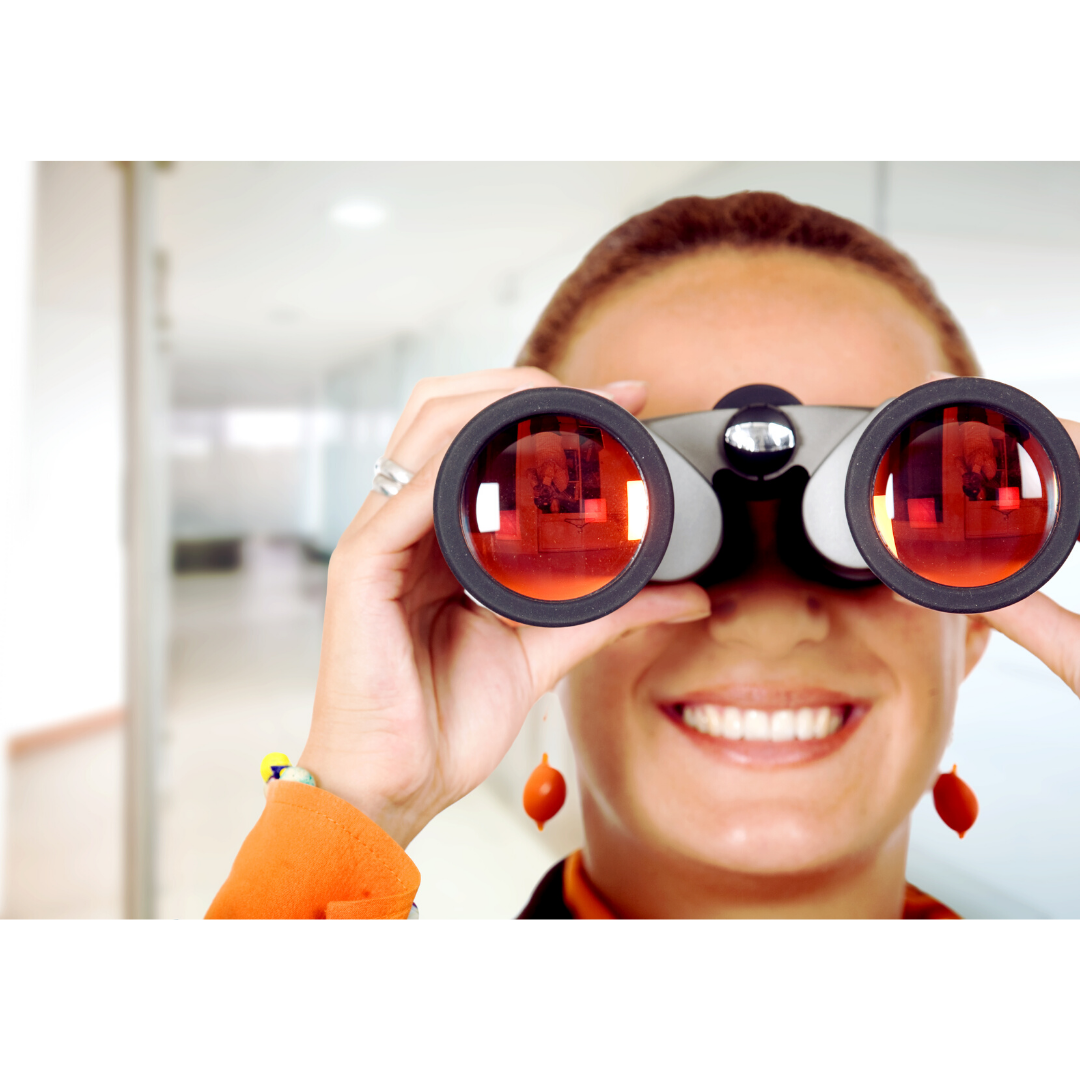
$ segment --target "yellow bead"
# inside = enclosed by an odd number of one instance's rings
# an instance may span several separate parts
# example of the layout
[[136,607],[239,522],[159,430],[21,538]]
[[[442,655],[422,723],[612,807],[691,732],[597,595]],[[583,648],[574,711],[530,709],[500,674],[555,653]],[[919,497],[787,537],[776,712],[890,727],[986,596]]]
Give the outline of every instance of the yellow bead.
[[289,757],[281,753],[270,753],[263,758],[261,763],[260,770],[264,782],[269,781],[272,775],[272,766],[286,766],[290,765]]

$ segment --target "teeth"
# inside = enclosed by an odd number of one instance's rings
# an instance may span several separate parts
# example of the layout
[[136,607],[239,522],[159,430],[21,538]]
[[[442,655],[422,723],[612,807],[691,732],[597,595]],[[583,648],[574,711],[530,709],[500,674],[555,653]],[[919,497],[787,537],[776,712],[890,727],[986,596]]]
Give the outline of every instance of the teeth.
[[795,715],[793,710],[780,710],[772,713],[771,730],[771,738],[773,742],[790,741],[795,738]]
[[718,736],[722,735],[723,727],[723,720],[721,708],[715,705],[706,705],[704,708],[706,725],[703,729],[709,734],[714,736]]
[[744,736],[745,740],[770,740],[770,714],[764,711],[751,709],[745,712]]
[[744,732],[744,723],[742,711],[736,708],[728,706],[724,710],[724,721],[723,734],[725,738],[732,739],[739,739],[743,738]]
[[770,712],[704,703],[684,706],[682,721],[689,727],[708,735],[734,740],[782,742],[825,738],[839,730],[843,722],[843,708],[835,706],[824,706],[817,708],[783,709]]
[[815,725],[815,710],[807,707],[803,707],[798,710],[796,714],[796,738],[802,740],[806,740],[814,738]]
[[837,710],[827,707],[822,707],[815,710],[814,723],[814,738],[820,738],[827,737],[839,729],[842,719]]

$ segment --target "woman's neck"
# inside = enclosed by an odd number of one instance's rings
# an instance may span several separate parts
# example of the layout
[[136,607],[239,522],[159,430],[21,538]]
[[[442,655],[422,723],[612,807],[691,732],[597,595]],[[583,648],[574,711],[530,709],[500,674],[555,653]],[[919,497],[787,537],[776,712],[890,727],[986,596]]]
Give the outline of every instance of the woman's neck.
[[591,885],[617,915],[628,918],[900,918],[903,910],[909,825],[907,821],[880,848],[827,870],[785,875],[746,874],[709,866],[643,843],[612,824],[583,791],[583,811],[585,830],[584,866]]

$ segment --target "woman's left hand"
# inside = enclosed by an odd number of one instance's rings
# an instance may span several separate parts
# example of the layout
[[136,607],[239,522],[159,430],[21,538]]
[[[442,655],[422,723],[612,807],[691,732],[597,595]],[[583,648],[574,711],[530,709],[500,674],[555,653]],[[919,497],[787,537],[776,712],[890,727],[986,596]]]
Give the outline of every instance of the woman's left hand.
[[[988,624],[1031,652],[1067,683],[1074,693],[1080,696],[1080,614],[1066,610],[1043,593],[1039,592],[1011,606],[983,614],[981,618]],[[1080,423],[1062,419],[1063,424],[1080,452]]]

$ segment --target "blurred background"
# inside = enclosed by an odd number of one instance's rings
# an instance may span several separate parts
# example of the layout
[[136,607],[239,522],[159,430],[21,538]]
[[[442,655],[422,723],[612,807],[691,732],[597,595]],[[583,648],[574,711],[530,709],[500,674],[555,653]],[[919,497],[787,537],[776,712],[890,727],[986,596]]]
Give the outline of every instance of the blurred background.
[[[4,457],[0,728],[7,748],[0,769],[3,913],[9,917],[201,917],[264,802],[258,763],[272,749],[298,757],[306,735],[317,668],[328,556],[369,488],[372,465],[417,379],[510,364],[553,289],[603,233],[631,214],[672,196],[767,189],[838,212],[880,231],[919,262],[967,331],[987,375],[1026,389],[1062,416],[1080,418],[1080,165],[1051,163],[719,162],[486,164],[46,163],[6,176],[2,226],[11,288],[5,289],[0,394]],[[981,819],[962,843],[938,820],[928,799],[917,808],[908,878],[970,917],[1080,917],[1080,702],[1035,659],[999,636],[964,689],[946,768],[954,762],[980,797]],[[538,701],[509,755],[488,782],[432,823],[409,848],[424,877],[417,900],[423,917],[513,917],[548,867],[581,843],[575,799],[540,834],[520,809],[520,789],[544,751],[573,784],[573,764],[556,696]],[[1080,557],[1074,555],[1046,591],[1080,611]]]

